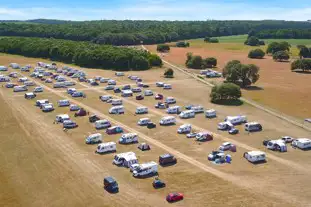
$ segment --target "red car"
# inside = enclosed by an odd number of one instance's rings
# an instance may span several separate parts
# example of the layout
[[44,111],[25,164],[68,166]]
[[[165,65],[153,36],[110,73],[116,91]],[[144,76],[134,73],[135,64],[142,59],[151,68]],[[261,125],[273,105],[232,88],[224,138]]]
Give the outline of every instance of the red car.
[[163,95],[162,94],[158,94],[155,96],[155,100],[162,100],[163,99]]
[[183,200],[184,197],[182,193],[169,193],[166,198],[167,201],[170,202],[176,202],[182,200]]
[[141,95],[138,95],[136,96],[136,100],[143,100],[144,98],[144,96],[140,94]]

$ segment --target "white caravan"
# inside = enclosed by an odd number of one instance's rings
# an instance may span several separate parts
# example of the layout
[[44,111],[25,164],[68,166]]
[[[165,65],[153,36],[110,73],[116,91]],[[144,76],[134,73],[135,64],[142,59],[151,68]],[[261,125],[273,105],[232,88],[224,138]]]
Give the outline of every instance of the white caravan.
[[194,118],[195,116],[195,112],[192,110],[185,110],[187,111],[182,111],[179,115],[180,118],[185,119],[190,118]]
[[152,96],[153,94],[154,93],[150,90],[145,90],[144,93],[145,96]]
[[169,125],[177,123],[176,122],[176,120],[174,116],[166,116],[162,118],[159,123],[161,124],[159,125]]
[[[112,99],[112,96],[110,95],[102,95],[101,97],[100,95],[100,100],[104,102],[108,101],[108,100]],[[121,102],[121,104],[122,104],[122,103]]]
[[111,123],[107,120],[103,119],[105,120],[99,120],[95,121],[95,128],[98,129],[105,129],[111,127]]
[[164,85],[164,83],[162,82],[156,82],[156,86],[159,87],[163,87]]
[[124,108],[121,104],[120,106],[114,106],[109,109],[109,113],[112,114],[124,114]]
[[187,134],[191,132],[192,128],[191,124],[183,124],[185,125],[181,125],[178,129],[177,132],[180,134]]
[[139,120],[137,124],[141,126],[143,126],[147,125],[149,125],[147,124],[151,122],[150,118],[143,118],[139,119]]
[[116,152],[116,143],[114,142],[109,142],[105,143],[102,143],[98,144],[96,151],[96,153],[100,154],[107,153]]
[[112,98],[111,103],[113,106],[122,105],[123,104],[122,99],[113,99]]
[[124,133],[126,134],[122,134],[120,140],[119,138],[119,143],[122,144],[126,144],[137,143],[138,141],[138,135],[135,133]]
[[190,110],[192,110],[196,113],[204,113],[204,108],[201,106],[193,106],[193,108],[192,106]]
[[28,81],[28,78],[26,77],[22,77],[18,79],[18,82],[24,82]]
[[297,138],[299,139],[295,139],[292,143],[292,146],[295,147],[299,148],[300,149],[307,149],[311,148],[311,140],[307,138]]
[[148,108],[144,106],[140,106],[142,107],[137,107],[135,113],[138,114],[147,114],[148,112]]
[[27,91],[28,90],[27,86],[23,85],[24,86],[14,86],[13,90],[14,92],[18,92]]
[[165,111],[169,114],[179,114],[181,111],[181,107],[179,106],[172,106],[170,107]]
[[133,91],[131,90],[122,90],[121,92],[121,96],[124,97],[129,97],[133,96]]
[[9,69],[5,66],[0,66],[0,71],[7,71]]
[[156,162],[152,161],[153,162],[143,163],[144,164],[139,164],[139,166],[135,167],[134,171],[133,172],[133,176],[136,177],[145,177],[155,175],[158,173],[158,164]]
[[281,152],[285,152],[287,151],[287,147],[284,141],[282,140],[270,140],[267,144],[267,149],[273,150],[277,150]]
[[205,111],[205,114],[206,118],[213,118],[217,116],[216,112],[217,111],[213,109],[209,109]]
[[264,162],[266,160],[266,156],[265,152],[259,151],[251,151],[249,152],[245,152],[244,154],[244,158],[246,158],[249,162],[253,163],[260,162]]
[[139,163],[138,162],[138,160],[134,152],[124,152],[126,153],[122,153],[115,155],[113,162],[113,164],[117,165],[121,165],[128,168],[132,165],[135,164]]
[[244,123],[248,122],[247,121],[247,120],[246,116],[227,116],[225,119],[226,122],[230,122],[231,124],[236,125]]
[[70,104],[69,100],[59,100],[58,102],[58,106],[61,107],[70,106]]
[[86,137],[85,142],[86,144],[90,144],[101,143],[102,141],[102,134],[100,133],[94,133],[96,134],[92,134]]
[[176,102],[175,98],[173,97],[168,97],[165,99],[165,103],[170,104],[175,104]]
[[61,115],[57,115],[55,121],[58,123],[62,123],[67,120],[71,120],[70,119],[69,115],[65,114],[59,114]]

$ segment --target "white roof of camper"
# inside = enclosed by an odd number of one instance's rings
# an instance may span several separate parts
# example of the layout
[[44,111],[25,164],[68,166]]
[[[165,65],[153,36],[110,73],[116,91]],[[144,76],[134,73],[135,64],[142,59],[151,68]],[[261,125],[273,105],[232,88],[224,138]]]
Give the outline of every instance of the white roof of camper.
[[101,143],[97,145],[100,146],[102,148],[108,146],[116,145],[116,143],[114,142],[108,142],[104,143]]
[[150,120],[150,118],[141,118],[138,120],[142,121],[146,120]]
[[144,106],[141,106],[137,107],[137,109],[148,109],[148,107]]
[[191,127],[191,124],[184,124],[179,127],[181,128]]
[[122,90],[122,93],[128,94],[132,94],[133,92],[130,90]]
[[129,154],[125,156],[124,157],[124,158],[126,161],[137,160],[137,158],[135,154]]
[[40,100],[37,100],[37,102],[42,103],[49,102],[48,99],[44,99]]
[[33,92],[29,92],[25,94],[28,96],[34,96],[34,93]]
[[173,116],[166,116],[161,119],[175,119],[175,117]]
[[182,107],[179,106],[173,106],[169,107],[169,109],[178,109]]
[[115,156],[122,157],[123,157],[127,156],[132,155],[136,156],[134,152],[123,152],[125,153],[120,153]]
[[143,163],[138,166],[142,169],[148,168],[153,166],[157,166],[157,163],[153,161],[145,163]]
[[259,151],[251,151],[247,153],[252,156],[256,156],[265,155],[265,152]]
[[92,134],[87,137],[94,138],[92,137],[102,136],[102,134],[100,133],[94,133],[96,134]]
[[104,119],[102,120],[98,120],[94,123],[96,124],[97,123],[105,123],[110,122],[108,120]]
[[125,107],[122,105],[118,105],[120,106],[114,106],[110,108],[112,109],[120,109]]
[[63,119],[69,119],[70,118],[68,114],[60,114],[55,117],[59,117]]
[[205,111],[208,113],[213,113],[217,111],[214,109],[209,109]]
[[238,118],[246,118],[246,116],[243,116],[240,115],[236,116],[229,116],[225,117],[228,119],[226,120],[230,120]]
[[307,138],[300,138],[296,139],[298,142],[303,143],[307,143],[311,142],[311,140]]
[[65,99],[64,100],[60,100],[57,102],[69,102],[69,100]]

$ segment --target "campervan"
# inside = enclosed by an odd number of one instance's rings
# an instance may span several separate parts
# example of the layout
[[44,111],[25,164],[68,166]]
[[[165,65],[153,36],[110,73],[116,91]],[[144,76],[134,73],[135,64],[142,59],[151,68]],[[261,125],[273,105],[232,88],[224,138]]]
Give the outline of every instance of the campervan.
[[40,100],[37,100],[36,102],[36,106],[41,107],[42,104],[46,104],[50,102],[49,101],[48,99],[44,99]]
[[87,144],[92,144],[101,143],[102,141],[102,134],[100,133],[94,133],[96,134],[92,134],[86,137],[85,142]]
[[124,97],[129,97],[133,96],[133,92],[130,90],[122,90],[121,92],[121,96]]
[[287,151],[287,147],[285,142],[282,140],[270,140],[267,144],[266,146],[268,150],[269,149],[275,151],[285,152]]
[[137,143],[138,141],[138,135],[135,133],[125,133],[127,134],[122,134],[120,140],[119,138],[119,143],[122,144],[126,144]]
[[116,143],[114,142],[109,142],[105,143],[102,143],[98,144],[96,151],[96,153],[100,154],[107,153],[116,152]]
[[297,138],[299,139],[295,139],[292,143],[292,146],[295,147],[299,148],[300,149],[307,149],[311,148],[311,140],[307,138]]
[[[108,100],[112,99],[112,96],[110,95],[103,95],[99,96],[99,97],[101,101],[106,102]],[[122,103],[121,102],[121,104],[122,104]]]
[[69,100],[59,100],[58,102],[58,106],[61,107],[70,106],[70,104]]
[[159,123],[161,124],[159,125],[169,125],[177,123],[176,122],[176,120],[174,116],[167,116],[165,117],[164,117],[161,119]]
[[171,97],[167,97],[165,101],[165,103],[170,104],[175,104],[176,102],[175,98]]
[[183,124],[185,125],[181,125],[178,129],[177,132],[180,134],[186,134],[191,132],[192,128],[191,124]]
[[246,123],[245,126],[245,131],[253,132],[254,131],[261,131],[262,129],[262,125],[256,122],[248,122],[250,123]]
[[122,99],[113,99],[112,98],[111,103],[113,106],[122,105],[123,104]]
[[27,91],[28,90],[27,86],[23,85],[21,86],[14,86],[13,90],[14,92],[18,92]]
[[266,154],[264,152],[260,151],[251,151],[249,152],[245,152],[244,154],[244,158],[246,158],[249,162],[254,163],[258,162],[262,162],[266,160]]
[[118,76],[124,76],[124,72],[115,72],[115,75]]
[[70,120],[70,119],[69,115],[65,114],[61,114],[56,116],[56,120],[54,120],[58,123],[61,123],[65,121],[66,120]]
[[137,107],[136,110],[136,112],[134,113],[139,114],[147,114],[148,112],[148,108],[144,106],[140,106],[142,107]]
[[19,69],[20,68],[19,64],[15,63],[10,63],[10,65],[8,65],[14,69]]
[[185,110],[187,111],[182,111],[179,115],[180,118],[185,119],[190,118],[194,118],[195,116],[195,112],[192,110]]
[[10,80],[10,78],[6,76],[1,75],[0,78],[0,82],[9,82]]
[[112,114],[124,114],[124,108],[121,104],[120,106],[114,106],[109,109],[109,113]]
[[145,96],[152,96],[153,94],[154,93],[150,90],[145,90],[144,93]]
[[66,78],[62,76],[58,76],[55,78],[57,81],[58,82],[65,82],[66,80]]
[[137,80],[138,78],[138,76],[128,76],[130,80]]
[[204,113],[204,108],[201,106],[192,106],[191,109],[192,110],[196,113]]
[[139,163],[138,162],[138,158],[137,160],[136,156],[134,152],[124,152],[126,153],[122,153],[115,155],[113,162],[113,164],[117,165],[121,165],[125,167],[129,168],[131,165]]
[[244,123],[248,122],[247,121],[247,120],[246,116],[227,116],[225,119],[226,122],[230,122],[231,124],[236,125]]
[[218,124],[218,129],[221,130],[229,130],[234,127],[232,123],[227,121],[226,122],[222,122]]
[[152,162],[145,163],[141,164],[134,169],[133,174],[134,177],[145,177],[155,175],[158,173],[158,165],[157,163],[152,161]]
[[212,109],[209,109],[205,111],[205,117],[208,118],[213,118],[217,116],[216,114],[216,110]]
[[179,106],[172,106],[170,107],[166,110],[168,114],[179,114],[181,111],[181,107]]
[[143,118],[139,119],[139,120],[137,124],[141,126],[144,126],[151,122],[150,118]]
[[107,85],[116,85],[116,81],[111,79],[110,80],[109,79],[107,83],[109,84]]
[[54,110],[53,104],[49,103],[47,104],[42,104],[41,107],[42,111],[45,112],[50,112]]
[[105,129],[111,127],[111,123],[107,120],[103,119],[105,120],[99,120],[95,121],[95,127],[97,130],[100,129]]
[[163,89],[172,89],[172,88],[171,84],[164,84],[163,87]]

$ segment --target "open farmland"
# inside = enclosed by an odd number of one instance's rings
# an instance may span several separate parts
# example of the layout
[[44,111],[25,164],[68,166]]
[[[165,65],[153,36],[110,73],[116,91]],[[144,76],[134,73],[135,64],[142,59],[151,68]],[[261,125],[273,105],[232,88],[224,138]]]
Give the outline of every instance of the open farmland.
[[[264,139],[288,135],[296,137],[309,137],[310,133],[252,107],[248,105],[238,106],[218,106],[210,103],[208,97],[211,89],[176,70],[175,79],[166,79],[162,77],[163,69],[154,69],[149,71],[139,72],[127,72],[126,75],[137,75],[150,85],[150,90],[168,96],[174,96],[181,107],[191,103],[218,110],[218,118],[207,120],[203,114],[199,114],[193,119],[184,120],[178,119],[176,126],[159,127],[149,130],[136,124],[139,118],[146,117],[157,123],[166,114],[164,110],[153,109],[156,102],[153,97],[146,97],[141,101],[137,101],[133,98],[123,98],[125,115],[109,115],[108,110],[112,105],[99,101],[98,96],[107,94],[121,96],[112,92],[103,90],[104,83],[96,87],[92,87],[86,83],[77,83],[74,87],[86,93],[86,98],[71,98],[64,89],[53,89],[52,85],[35,80],[38,84],[43,85],[45,91],[32,100],[25,100],[22,93],[13,93],[11,89],[1,88],[2,113],[7,114],[2,118],[10,120],[9,127],[3,126],[4,131],[8,133],[14,131],[14,126],[19,125],[21,130],[1,145],[6,151],[0,160],[6,168],[1,171],[1,178],[8,189],[18,189],[18,191],[6,191],[4,205],[10,202],[13,204],[24,203],[28,206],[40,206],[48,201],[51,206],[65,205],[70,206],[101,206],[105,204],[109,206],[162,206],[167,204],[164,199],[167,192],[177,191],[185,193],[185,200],[174,204],[178,206],[306,206],[310,203],[311,190],[309,185],[311,164],[310,153],[289,148],[287,153],[281,153],[266,150],[262,143]],[[65,98],[83,107],[87,110],[124,127],[126,131],[139,133],[139,142],[147,141],[151,146],[151,151],[143,152],[138,150],[136,145],[117,145],[117,152],[134,151],[140,162],[157,161],[158,155],[169,152],[177,156],[178,161],[176,165],[159,169],[159,175],[167,184],[166,189],[154,190],[151,185],[152,178],[144,179],[134,179],[128,170],[111,164],[114,154],[98,155],[94,153],[96,146],[84,145],[84,139],[88,134],[97,132],[86,116],[73,118],[80,126],[65,133],[59,125],[53,124],[56,114],[69,113],[72,118],[74,114],[67,108],[56,107],[54,112],[44,113],[34,106],[35,100],[48,98],[55,106],[57,100]],[[240,127],[241,134],[233,136],[225,132],[217,131],[217,123],[223,120],[226,115],[246,114],[249,120],[260,122],[265,129],[261,132],[248,134]],[[237,145],[237,152],[232,154],[233,164],[215,165],[207,160],[207,155],[225,141],[229,141]],[[185,123],[191,123],[196,131],[209,130],[214,133],[214,141],[199,143],[176,133],[178,126]],[[258,149],[267,152],[268,162],[260,165],[252,165],[243,158],[243,152]],[[85,69],[89,77],[99,76],[114,78],[119,86],[136,83],[125,77],[115,77],[113,71],[109,71]],[[120,186],[120,193],[115,195],[109,194],[102,189],[102,178],[109,175],[115,176]],[[6,65],[11,62],[34,65],[38,59],[2,55],[0,59],[0,65]],[[161,88],[155,87],[155,82],[160,80],[172,84],[173,89],[165,91]],[[136,106],[143,106],[149,107],[149,113],[145,115],[135,115]],[[104,141],[117,141],[120,135],[107,135],[102,131],[98,131],[104,134]],[[23,148],[24,157],[18,160],[13,156],[4,156],[9,153],[19,157],[20,149],[15,146],[18,142]],[[20,177],[19,168],[12,168],[11,165],[23,168],[19,163],[20,161],[28,170]],[[66,182],[60,186],[66,177]],[[28,188],[31,193],[25,193]],[[24,190],[23,185],[29,187]],[[22,75],[29,76],[28,72]]]

